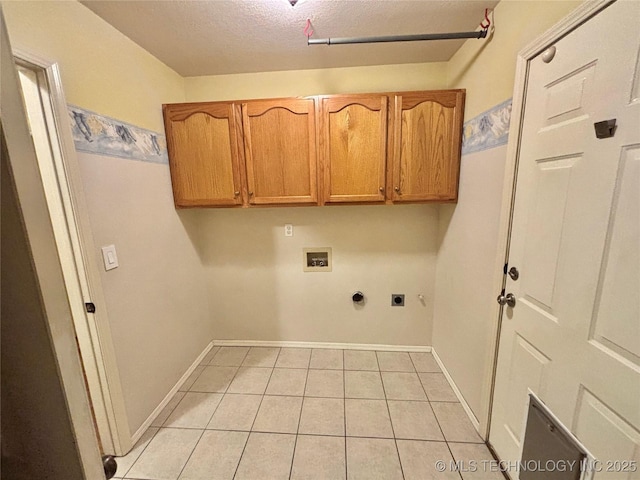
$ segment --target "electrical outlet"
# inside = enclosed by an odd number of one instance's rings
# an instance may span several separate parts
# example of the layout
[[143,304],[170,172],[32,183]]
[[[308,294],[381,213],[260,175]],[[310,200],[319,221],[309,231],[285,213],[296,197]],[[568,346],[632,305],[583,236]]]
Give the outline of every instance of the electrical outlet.
[[293,225],[291,224],[285,224],[285,236],[288,237],[292,237],[293,235]]
[[404,306],[405,299],[405,295],[403,294],[392,294],[391,299],[391,306]]

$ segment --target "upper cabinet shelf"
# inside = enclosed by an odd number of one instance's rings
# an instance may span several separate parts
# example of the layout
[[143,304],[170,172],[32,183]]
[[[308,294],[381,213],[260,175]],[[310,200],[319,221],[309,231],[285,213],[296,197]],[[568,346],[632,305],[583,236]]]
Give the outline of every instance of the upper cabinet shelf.
[[323,96],[300,98],[164,105],[163,109],[175,203],[177,207],[287,205],[315,205],[319,204],[455,202],[457,198],[465,90],[435,91]]

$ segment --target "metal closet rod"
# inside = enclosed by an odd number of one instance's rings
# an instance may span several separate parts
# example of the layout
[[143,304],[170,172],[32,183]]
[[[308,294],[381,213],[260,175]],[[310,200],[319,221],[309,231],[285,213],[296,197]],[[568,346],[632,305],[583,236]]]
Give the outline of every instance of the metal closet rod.
[[479,39],[487,37],[487,28],[479,31],[450,33],[432,34],[401,35],[389,36],[357,37],[343,37],[316,39],[308,38],[308,45],[324,45],[347,44],[379,43],[420,41],[475,38]]

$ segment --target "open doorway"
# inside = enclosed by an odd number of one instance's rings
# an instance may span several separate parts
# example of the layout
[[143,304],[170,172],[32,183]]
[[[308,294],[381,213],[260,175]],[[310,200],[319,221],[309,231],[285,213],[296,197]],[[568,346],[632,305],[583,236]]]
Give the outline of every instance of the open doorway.
[[51,221],[10,48],[0,6],[0,107],[1,164],[2,222],[1,260],[2,280],[1,312],[2,316],[2,470],[5,476],[18,479],[26,478],[100,478],[104,475],[78,353],[75,347],[75,334]]
[[106,454],[121,455],[131,447],[131,436],[128,426],[111,337],[102,296],[96,261],[93,257],[93,244],[88,217],[84,208],[82,190],[69,123],[69,118],[57,66],[19,51],[15,60],[26,113],[36,153],[38,165],[69,301],[78,349],[82,362],[84,378],[90,398],[93,417],[102,452]]

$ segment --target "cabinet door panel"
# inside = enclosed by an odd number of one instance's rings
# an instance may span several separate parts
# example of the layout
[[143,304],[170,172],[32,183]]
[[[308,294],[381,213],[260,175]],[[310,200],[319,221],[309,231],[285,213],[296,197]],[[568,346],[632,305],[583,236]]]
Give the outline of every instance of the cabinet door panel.
[[464,93],[460,91],[446,91],[442,92],[427,92],[396,96],[394,113],[393,202],[410,202],[430,200],[453,201],[457,199],[460,158],[460,148],[462,113]]
[[290,100],[257,101],[243,104],[243,119],[249,200],[250,204],[311,203],[317,203],[316,158],[315,117],[314,101],[310,99],[294,99]]
[[334,97],[322,98],[320,140],[324,178],[323,198],[324,202],[384,202],[386,157],[387,117],[387,96],[372,96]]
[[235,121],[232,104],[217,105],[166,105],[164,111],[171,172],[175,203],[177,207],[220,205],[237,205],[242,203],[240,173]]

